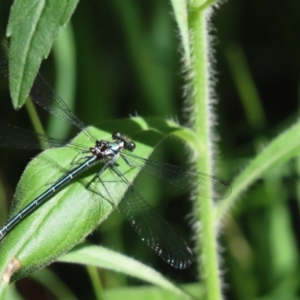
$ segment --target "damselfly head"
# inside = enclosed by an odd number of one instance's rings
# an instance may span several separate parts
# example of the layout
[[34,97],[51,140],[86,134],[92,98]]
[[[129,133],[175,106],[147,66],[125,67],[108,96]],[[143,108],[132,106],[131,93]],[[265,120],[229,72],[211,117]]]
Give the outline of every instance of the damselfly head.
[[118,141],[116,142],[122,141],[124,146],[123,147],[127,150],[131,152],[135,150],[136,146],[135,143],[126,138],[126,137],[119,132],[114,132],[112,135],[113,140]]
[[134,142],[130,141],[131,142],[127,142],[125,146],[126,150],[131,151],[131,152],[135,150],[136,146]]

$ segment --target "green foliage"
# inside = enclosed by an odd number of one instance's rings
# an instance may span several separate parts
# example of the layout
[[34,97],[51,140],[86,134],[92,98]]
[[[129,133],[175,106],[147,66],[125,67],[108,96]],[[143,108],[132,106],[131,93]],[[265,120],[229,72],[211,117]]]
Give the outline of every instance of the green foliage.
[[59,29],[67,24],[76,7],[78,1],[59,1],[15,1],[12,7],[9,22],[7,29],[7,36],[11,37],[12,41],[10,51],[10,72],[11,76],[10,84],[13,104],[16,109],[20,108],[24,103],[26,99],[40,66],[42,60],[48,56],[54,41],[58,34]]
[[97,246],[83,245],[77,247],[67,254],[58,260],[63,262],[76,263],[80,263],[88,265],[95,266],[109,270],[125,274],[153,284],[164,289],[172,292],[172,294],[177,296],[181,299],[191,299],[191,296],[190,296],[175,285],[165,278],[159,273],[153,269],[125,256],[108,249]]
[[[95,167],[92,172],[88,172],[83,179],[68,185],[65,189],[59,192],[38,210],[28,217],[8,235],[2,246],[2,251],[8,255],[2,256],[3,268],[16,256],[21,262],[22,266],[14,275],[13,280],[24,276],[28,276],[32,271],[48,264],[61,254],[67,251],[80,241],[104,221],[118,203],[124,196],[127,186],[117,182],[114,175],[110,172],[106,172],[101,176],[109,191],[109,195],[100,183],[95,187],[91,186],[90,189],[95,188],[97,194],[91,197],[91,191],[84,187],[95,178]],[[14,204],[10,214],[13,216],[34,199],[40,195],[55,182],[60,179],[69,167],[76,162],[73,157],[78,158],[78,151],[69,147],[49,150],[45,151],[29,164],[23,174],[15,195]],[[125,161],[120,161],[119,167],[127,176],[128,180],[132,182],[137,173],[135,169],[127,170]],[[81,132],[72,142],[84,145],[89,143],[89,139]],[[150,146],[136,144],[142,156],[149,156]],[[91,132],[96,136],[101,136],[108,140],[110,138],[108,133],[90,128]],[[62,162],[59,169],[53,162]],[[59,223],[63,226],[58,226],[59,230],[53,230]],[[122,122],[126,132],[126,120]],[[110,196],[114,199],[115,203],[110,203]],[[16,239],[20,242],[15,243]]]
[[[167,159],[192,162],[197,170],[225,178],[232,178],[232,195],[214,204],[211,200],[193,196],[192,209],[184,212],[194,216],[192,222],[195,260],[192,271],[162,270],[163,274],[175,275],[173,281],[184,282],[183,290],[156,271],[138,261],[157,265],[137,237],[127,232],[119,214],[113,214],[103,223],[126,192],[126,188],[113,184],[108,171],[103,177],[115,202],[111,203],[84,188],[97,169],[93,169],[58,193],[11,232],[0,246],[1,273],[15,256],[23,265],[12,277],[12,281],[28,275],[37,269],[43,269],[30,276],[59,298],[85,298],[94,293],[97,299],[191,299],[189,293],[199,299],[243,299],[297,299],[299,288],[299,188],[299,124],[288,88],[282,85],[286,78],[269,88],[280,75],[287,78],[293,65],[292,58],[298,56],[296,40],[289,28],[274,29],[277,20],[273,3],[267,8],[260,2],[251,13],[243,7],[244,3],[230,1],[216,13],[216,25],[221,47],[217,71],[220,75],[220,90],[215,91],[215,80],[211,53],[212,41],[209,37],[211,6],[215,1],[195,1],[173,0],[168,3],[160,1],[111,0],[92,3],[81,2],[73,16],[77,1],[14,1],[6,31],[11,38],[11,62],[10,86],[14,108],[22,106],[43,58],[47,57],[55,40],[53,57],[56,67],[56,90],[81,118],[92,124],[96,123],[95,135],[109,140],[111,132],[118,130],[130,136],[137,144],[137,154],[147,158],[153,153],[163,160]],[[30,162],[22,176],[15,195],[10,217],[64,174],[78,154],[74,149],[62,148],[46,151]],[[239,39],[237,18],[242,24],[250,15],[251,28],[258,27],[254,40],[260,42],[261,20],[265,20],[266,14],[273,16],[271,30],[290,33],[276,44],[286,45],[287,52],[283,55],[287,73],[273,66],[281,60],[271,55],[279,47],[263,48],[260,44],[254,48],[243,41],[244,54],[238,43],[231,42]],[[178,213],[180,218],[171,221],[174,226],[183,220],[182,206],[176,211],[178,201],[167,207],[168,200],[178,197],[175,191],[167,191],[166,186],[140,177],[136,170],[129,170],[129,178],[140,190],[145,199],[169,216]],[[94,290],[78,297],[75,284],[71,293],[58,277],[43,267],[57,259],[62,262],[99,267],[99,275],[90,266],[88,270]],[[22,163],[20,156],[5,155],[0,166],[1,191],[1,219],[4,224],[9,175],[9,162]],[[61,257],[100,224],[100,233],[102,246],[117,249],[120,253],[87,243],[80,244]],[[70,127],[57,122],[50,116],[45,131],[52,136],[67,138]],[[15,124],[15,113],[1,107],[0,118]],[[27,104],[30,120],[36,128],[40,127],[34,107]],[[129,276],[154,285],[146,287],[137,287]],[[2,300],[9,285],[1,282],[0,293]],[[290,24],[296,8],[285,13],[291,18],[280,24]],[[53,71],[51,62],[45,69],[46,76],[51,78]],[[80,133],[74,140],[90,145]],[[224,226],[221,242],[217,230],[221,222]],[[220,94],[220,106],[214,105],[214,94]],[[123,118],[136,112],[146,117]],[[216,111],[220,116],[220,127],[215,127]],[[220,147],[222,164],[215,162]],[[56,38],[59,30],[68,23],[68,27]],[[277,85],[278,102],[275,91],[266,97],[266,91],[276,90]],[[107,193],[100,186],[96,186],[97,193]],[[175,115],[179,123],[165,119]],[[12,300],[17,298],[16,291],[11,288]],[[217,133],[221,137],[220,144],[215,142]],[[182,88],[187,95],[182,103]],[[219,253],[220,245],[227,250]],[[86,273],[81,271],[80,278],[86,277]],[[171,144],[171,151],[164,150]],[[290,38],[293,46],[287,46]],[[251,60],[251,69],[246,65]],[[189,124],[189,128],[178,124]],[[126,167],[120,162],[121,169]],[[162,199],[158,206],[157,199]]]

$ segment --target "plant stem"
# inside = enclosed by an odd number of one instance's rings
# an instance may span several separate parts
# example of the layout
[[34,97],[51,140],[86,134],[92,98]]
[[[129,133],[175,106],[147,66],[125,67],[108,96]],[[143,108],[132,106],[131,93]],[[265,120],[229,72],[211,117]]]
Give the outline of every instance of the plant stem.
[[86,266],[87,271],[89,274],[94,291],[95,295],[97,299],[97,300],[101,300],[103,299],[102,294],[102,285],[101,280],[98,273],[97,267],[89,265]]
[[[212,110],[212,103],[210,87],[211,77],[210,73],[211,71],[209,59],[209,40],[207,24],[207,10],[190,7],[189,14],[189,24],[192,53],[191,77],[191,88],[190,119],[199,141],[198,148],[201,158],[198,162],[196,168],[202,172],[212,174],[213,164],[212,128],[214,117]],[[201,221],[201,232],[197,236],[197,248],[202,250],[202,254],[198,258],[201,262],[201,269],[199,266],[199,272],[203,278],[207,290],[206,299],[213,300],[222,299],[221,290],[221,284],[219,276],[218,256],[217,247],[217,235],[214,224],[214,206],[211,199],[198,197],[195,203],[195,219]]]

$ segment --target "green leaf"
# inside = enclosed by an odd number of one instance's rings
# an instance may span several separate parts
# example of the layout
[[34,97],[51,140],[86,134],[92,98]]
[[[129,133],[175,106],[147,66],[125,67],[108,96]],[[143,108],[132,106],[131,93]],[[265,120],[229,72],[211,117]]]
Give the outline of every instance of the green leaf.
[[67,254],[60,258],[59,261],[63,262],[76,263],[87,265],[90,265],[125,274],[139,279],[155,285],[163,289],[170,291],[181,299],[191,299],[191,296],[165,278],[158,272],[151,268],[133,259],[120,254],[108,249],[98,246],[80,245]]
[[253,183],[264,175],[271,168],[285,163],[292,158],[299,156],[300,150],[300,124],[299,122],[276,138],[260,153],[252,160],[249,164],[235,179],[232,185],[232,194],[226,199],[219,203],[218,207],[217,216],[218,221],[224,217],[224,216],[236,202],[243,192],[249,188]]
[[184,51],[183,57],[184,67],[188,70],[191,66],[191,53],[189,36],[188,17],[187,5],[187,1],[183,0],[171,0],[171,3],[173,7],[174,15],[174,16],[176,20],[180,35],[181,39],[181,45]]
[[[76,71],[77,67],[76,62],[76,57],[75,38],[71,22],[66,27],[61,30],[59,36],[54,44],[53,51],[53,55],[55,63],[56,75],[56,80],[55,89],[56,93],[60,96],[71,110],[74,111],[75,109],[76,81]],[[48,121],[48,129],[47,131],[50,136],[54,135],[55,137],[62,138],[66,138],[70,130],[70,125],[66,124],[64,127],[58,119],[51,115]]]
[[[150,286],[129,286],[125,287],[109,289],[105,290],[103,294],[104,295],[104,299],[109,300],[130,299],[135,300],[133,299],[154,300],[170,300],[183,299],[182,297],[178,297],[174,295],[174,294],[156,287]],[[191,284],[183,284],[184,289],[194,296],[193,300],[194,299],[206,299],[204,295],[203,288],[201,285],[195,283]]]
[[[1,245],[1,260],[0,273],[3,274],[14,258],[20,262],[21,267],[13,276],[12,281],[21,278],[51,263],[59,256],[65,253],[77,244],[107,218],[123,197],[127,189],[126,185],[120,183],[116,178],[113,173],[107,170],[101,175],[101,179],[105,184],[105,188],[99,183],[90,185],[94,193],[84,187],[94,178],[101,166],[97,165],[87,171],[78,179],[73,180],[25,219],[9,233]],[[80,158],[80,152],[74,148],[64,147],[55,149],[46,150],[31,162],[26,169],[17,188],[12,209],[10,215],[12,217],[62,177],[66,170]],[[130,133],[136,144],[136,154],[146,158],[151,154],[154,146],[158,143],[169,133],[180,130],[174,123],[152,118],[146,119],[134,118],[105,123],[101,125],[102,130],[90,127],[91,133],[100,139],[111,140],[111,132],[121,130],[125,134]],[[122,172],[126,172],[126,177],[131,184],[138,173],[137,168],[131,168],[120,158],[117,166]],[[94,145],[82,132],[72,142],[89,147]]]
[[7,36],[11,37],[10,56],[10,88],[13,101],[13,106],[17,109],[23,105],[33,83],[40,66],[42,60],[48,56],[53,43],[61,27],[65,26],[68,22],[76,7],[78,0],[54,0],[48,1],[42,0],[16,0],[12,6],[11,13],[7,30]]

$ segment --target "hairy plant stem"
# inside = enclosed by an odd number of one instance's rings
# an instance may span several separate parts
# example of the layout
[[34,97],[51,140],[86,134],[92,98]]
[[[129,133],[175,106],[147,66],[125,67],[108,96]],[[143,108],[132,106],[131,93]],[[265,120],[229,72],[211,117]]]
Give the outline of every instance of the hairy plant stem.
[[[190,120],[192,124],[199,141],[198,148],[201,158],[196,164],[197,169],[208,174],[212,174],[213,164],[212,129],[212,123],[214,118],[212,108],[212,103],[210,87],[211,71],[209,59],[209,37],[207,25],[207,10],[197,9],[190,8],[188,17],[191,46],[192,51],[191,78]],[[201,222],[201,234],[199,233],[196,240],[199,251],[198,258],[199,262],[199,272],[205,283],[206,291],[206,299],[215,300],[222,299],[221,290],[221,283],[219,275],[219,270],[217,246],[217,233],[215,229],[214,216],[214,205],[212,200],[207,198],[198,197],[195,203],[195,218]]]

